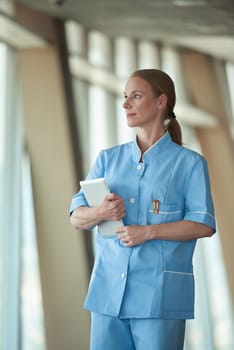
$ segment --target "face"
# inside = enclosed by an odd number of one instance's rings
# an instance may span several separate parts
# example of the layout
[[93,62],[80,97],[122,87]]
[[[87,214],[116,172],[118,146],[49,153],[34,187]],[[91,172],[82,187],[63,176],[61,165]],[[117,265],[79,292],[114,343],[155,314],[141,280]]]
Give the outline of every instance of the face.
[[[124,107],[126,113],[128,126],[133,127],[152,127],[155,123],[162,124],[163,122],[163,117],[162,117],[165,106],[161,103],[162,101],[161,94],[158,98],[152,90],[150,85],[143,79],[138,77],[131,77],[128,81],[125,88],[124,95],[125,100],[123,104],[123,109]],[[166,96],[164,94],[164,101]]]

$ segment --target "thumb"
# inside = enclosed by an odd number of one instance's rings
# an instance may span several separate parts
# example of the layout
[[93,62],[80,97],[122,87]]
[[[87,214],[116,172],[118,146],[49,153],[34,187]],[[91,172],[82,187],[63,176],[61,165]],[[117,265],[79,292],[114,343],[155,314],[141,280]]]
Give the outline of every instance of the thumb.
[[124,226],[121,226],[117,228],[115,232],[117,233],[121,233],[125,232]]

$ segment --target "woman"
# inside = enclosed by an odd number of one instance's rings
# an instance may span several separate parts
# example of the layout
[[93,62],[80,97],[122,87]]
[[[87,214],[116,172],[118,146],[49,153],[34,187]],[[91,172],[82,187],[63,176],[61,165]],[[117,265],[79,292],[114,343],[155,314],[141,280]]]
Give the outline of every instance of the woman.
[[148,69],[137,71],[130,76],[125,88],[123,105],[129,127],[137,127],[137,136],[135,141],[101,151],[87,179],[104,177],[109,185],[111,192],[98,207],[89,208],[82,190],[74,196],[71,205],[71,223],[75,228],[88,229],[105,220],[116,220],[123,219],[124,226],[117,228],[116,237],[106,239],[97,233],[97,251],[85,307],[91,311],[91,350],[98,350],[182,350],[184,341],[185,320],[194,317],[194,284],[192,260],[196,239],[211,236],[215,231],[215,221],[206,160],[200,155],[181,146],[181,131],[173,111],[175,104],[175,92],[174,85],[170,77],[160,70]]

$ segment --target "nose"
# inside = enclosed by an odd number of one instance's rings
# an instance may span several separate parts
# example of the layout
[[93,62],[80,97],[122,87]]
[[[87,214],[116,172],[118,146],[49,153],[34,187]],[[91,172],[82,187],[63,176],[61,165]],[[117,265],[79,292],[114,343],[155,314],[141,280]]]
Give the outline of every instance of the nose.
[[131,107],[129,96],[128,99],[127,97],[123,103],[123,105],[122,105],[124,109],[126,109],[130,108],[130,105]]

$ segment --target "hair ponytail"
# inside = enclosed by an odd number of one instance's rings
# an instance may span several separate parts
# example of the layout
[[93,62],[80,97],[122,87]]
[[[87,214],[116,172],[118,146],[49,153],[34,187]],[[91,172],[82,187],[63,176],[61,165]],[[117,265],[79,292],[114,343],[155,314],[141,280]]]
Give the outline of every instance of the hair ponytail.
[[169,123],[168,121],[166,128],[170,135],[173,141],[179,145],[182,145],[182,135],[181,128],[179,122],[175,119],[177,118],[172,118],[174,119],[169,119]]

